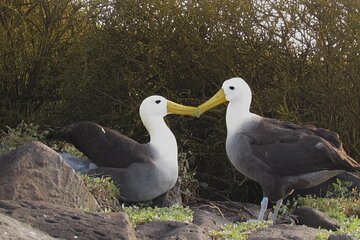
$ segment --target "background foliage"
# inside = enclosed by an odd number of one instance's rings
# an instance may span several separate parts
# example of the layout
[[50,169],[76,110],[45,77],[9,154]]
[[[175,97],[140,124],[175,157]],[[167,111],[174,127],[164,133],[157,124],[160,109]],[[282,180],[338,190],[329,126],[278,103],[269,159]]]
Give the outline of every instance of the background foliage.
[[[201,1],[197,0],[51,0],[0,0],[0,127],[5,130],[7,125],[13,127],[23,120],[36,123],[45,128],[56,128],[75,121],[90,120],[118,129],[129,136],[142,142],[146,141],[148,137],[138,115],[138,106],[145,97],[152,94],[159,94],[175,101],[190,105],[198,105],[218,90],[224,80],[234,76],[241,76],[250,84],[254,93],[253,112],[269,117],[314,124],[337,131],[340,135],[348,152],[357,160],[360,156],[360,66],[359,51],[360,29],[360,2],[344,0],[286,0],[282,1],[244,0]],[[188,156],[184,160],[191,170],[196,170],[196,179],[201,183],[192,189],[211,196],[253,201],[259,201],[259,189],[257,185],[247,181],[231,167],[226,157],[224,148],[225,134],[224,105],[197,119],[170,116],[166,119],[177,137],[181,152]]]

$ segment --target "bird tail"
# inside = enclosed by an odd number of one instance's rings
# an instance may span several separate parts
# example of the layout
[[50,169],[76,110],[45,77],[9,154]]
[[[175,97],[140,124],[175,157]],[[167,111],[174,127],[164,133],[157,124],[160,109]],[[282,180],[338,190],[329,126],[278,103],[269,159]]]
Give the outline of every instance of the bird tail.
[[351,166],[353,171],[350,172],[360,172],[360,164],[352,158],[351,157],[347,155],[346,158],[346,162]]

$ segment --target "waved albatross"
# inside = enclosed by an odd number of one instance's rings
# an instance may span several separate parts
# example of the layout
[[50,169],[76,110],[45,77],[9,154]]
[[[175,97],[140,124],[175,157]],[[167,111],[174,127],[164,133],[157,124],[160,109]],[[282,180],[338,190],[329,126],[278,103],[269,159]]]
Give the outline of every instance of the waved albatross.
[[262,220],[268,204],[268,200],[276,201],[276,206],[271,218],[275,221],[283,199],[295,189],[309,188],[319,184],[345,171],[355,171],[360,169],[359,164],[345,153],[337,133],[322,128],[308,127],[287,122],[262,117],[250,112],[252,93],[247,83],[242,78],[233,78],[224,82],[221,89],[211,98],[197,108],[197,115],[199,116],[206,111],[229,100],[226,113],[227,136],[226,141],[226,150],[228,158],[236,169],[244,175],[260,184],[263,192],[263,198],[258,220]]
[[176,138],[168,127],[163,118],[168,114],[188,115],[194,116],[195,112],[195,108],[182,105],[172,102],[160,96],[151,96],[144,99],[140,106],[140,117],[150,136],[150,141],[145,144],[141,144],[115,130],[101,126],[92,122],[82,122],[74,123],[61,129],[54,138],[61,139],[66,141],[72,144],[81,151],[94,163],[98,166],[97,172],[101,172],[111,176],[119,189],[123,200],[129,202],[148,201],[155,198],[169,190],[175,185],[178,175],[178,155]]

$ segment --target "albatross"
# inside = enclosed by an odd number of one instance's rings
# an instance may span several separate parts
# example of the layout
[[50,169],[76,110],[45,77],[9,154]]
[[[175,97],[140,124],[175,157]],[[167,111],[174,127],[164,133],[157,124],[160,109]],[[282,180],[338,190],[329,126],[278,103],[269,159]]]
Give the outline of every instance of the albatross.
[[111,176],[119,189],[123,200],[130,202],[140,202],[152,200],[169,190],[175,185],[178,175],[178,155],[176,138],[165,122],[164,117],[168,114],[188,115],[194,116],[196,108],[178,104],[168,100],[161,96],[154,95],[144,99],[140,106],[139,110],[141,119],[150,136],[150,141],[145,144],[141,144],[116,130],[101,126],[93,122],[81,122],[75,123],[63,128],[56,134],[55,138],[63,140],[72,144],[89,158],[98,167],[97,172],[102,172]]
[[332,131],[321,128],[310,127],[263,117],[250,112],[250,107],[252,99],[252,92],[247,83],[242,78],[232,78],[224,82],[220,90],[206,102],[197,107],[197,116],[222,103],[228,101],[226,116],[227,135],[226,142],[226,153],[233,166],[241,173],[247,177],[259,183],[263,192],[263,196],[258,221],[263,220],[266,209],[269,201],[276,201],[276,206],[271,217],[274,222],[277,218],[278,212],[284,198],[295,189],[303,189],[315,186],[345,171],[358,171],[360,167],[356,161],[347,155],[343,148],[338,134]]

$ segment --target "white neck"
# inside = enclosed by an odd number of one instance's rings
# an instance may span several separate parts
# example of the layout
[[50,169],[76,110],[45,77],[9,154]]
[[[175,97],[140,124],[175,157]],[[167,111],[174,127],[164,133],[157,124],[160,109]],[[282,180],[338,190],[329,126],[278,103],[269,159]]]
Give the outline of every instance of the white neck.
[[172,162],[176,162],[177,167],[177,161],[178,155],[176,138],[164,121],[163,117],[157,116],[152,116],[142,120],[144,125],[148,131],[150,135],[150,141],[149,143],[158,155],[160,161]]
[[250,120],[255,120],[257,116],[257,115],[251,113],[250,110],[250,104],[242,101],[233,100],[235,101],[230,101],[227,107],[226,116],[226,121],[228,136],[237,132],[244,132],[248,129]]

